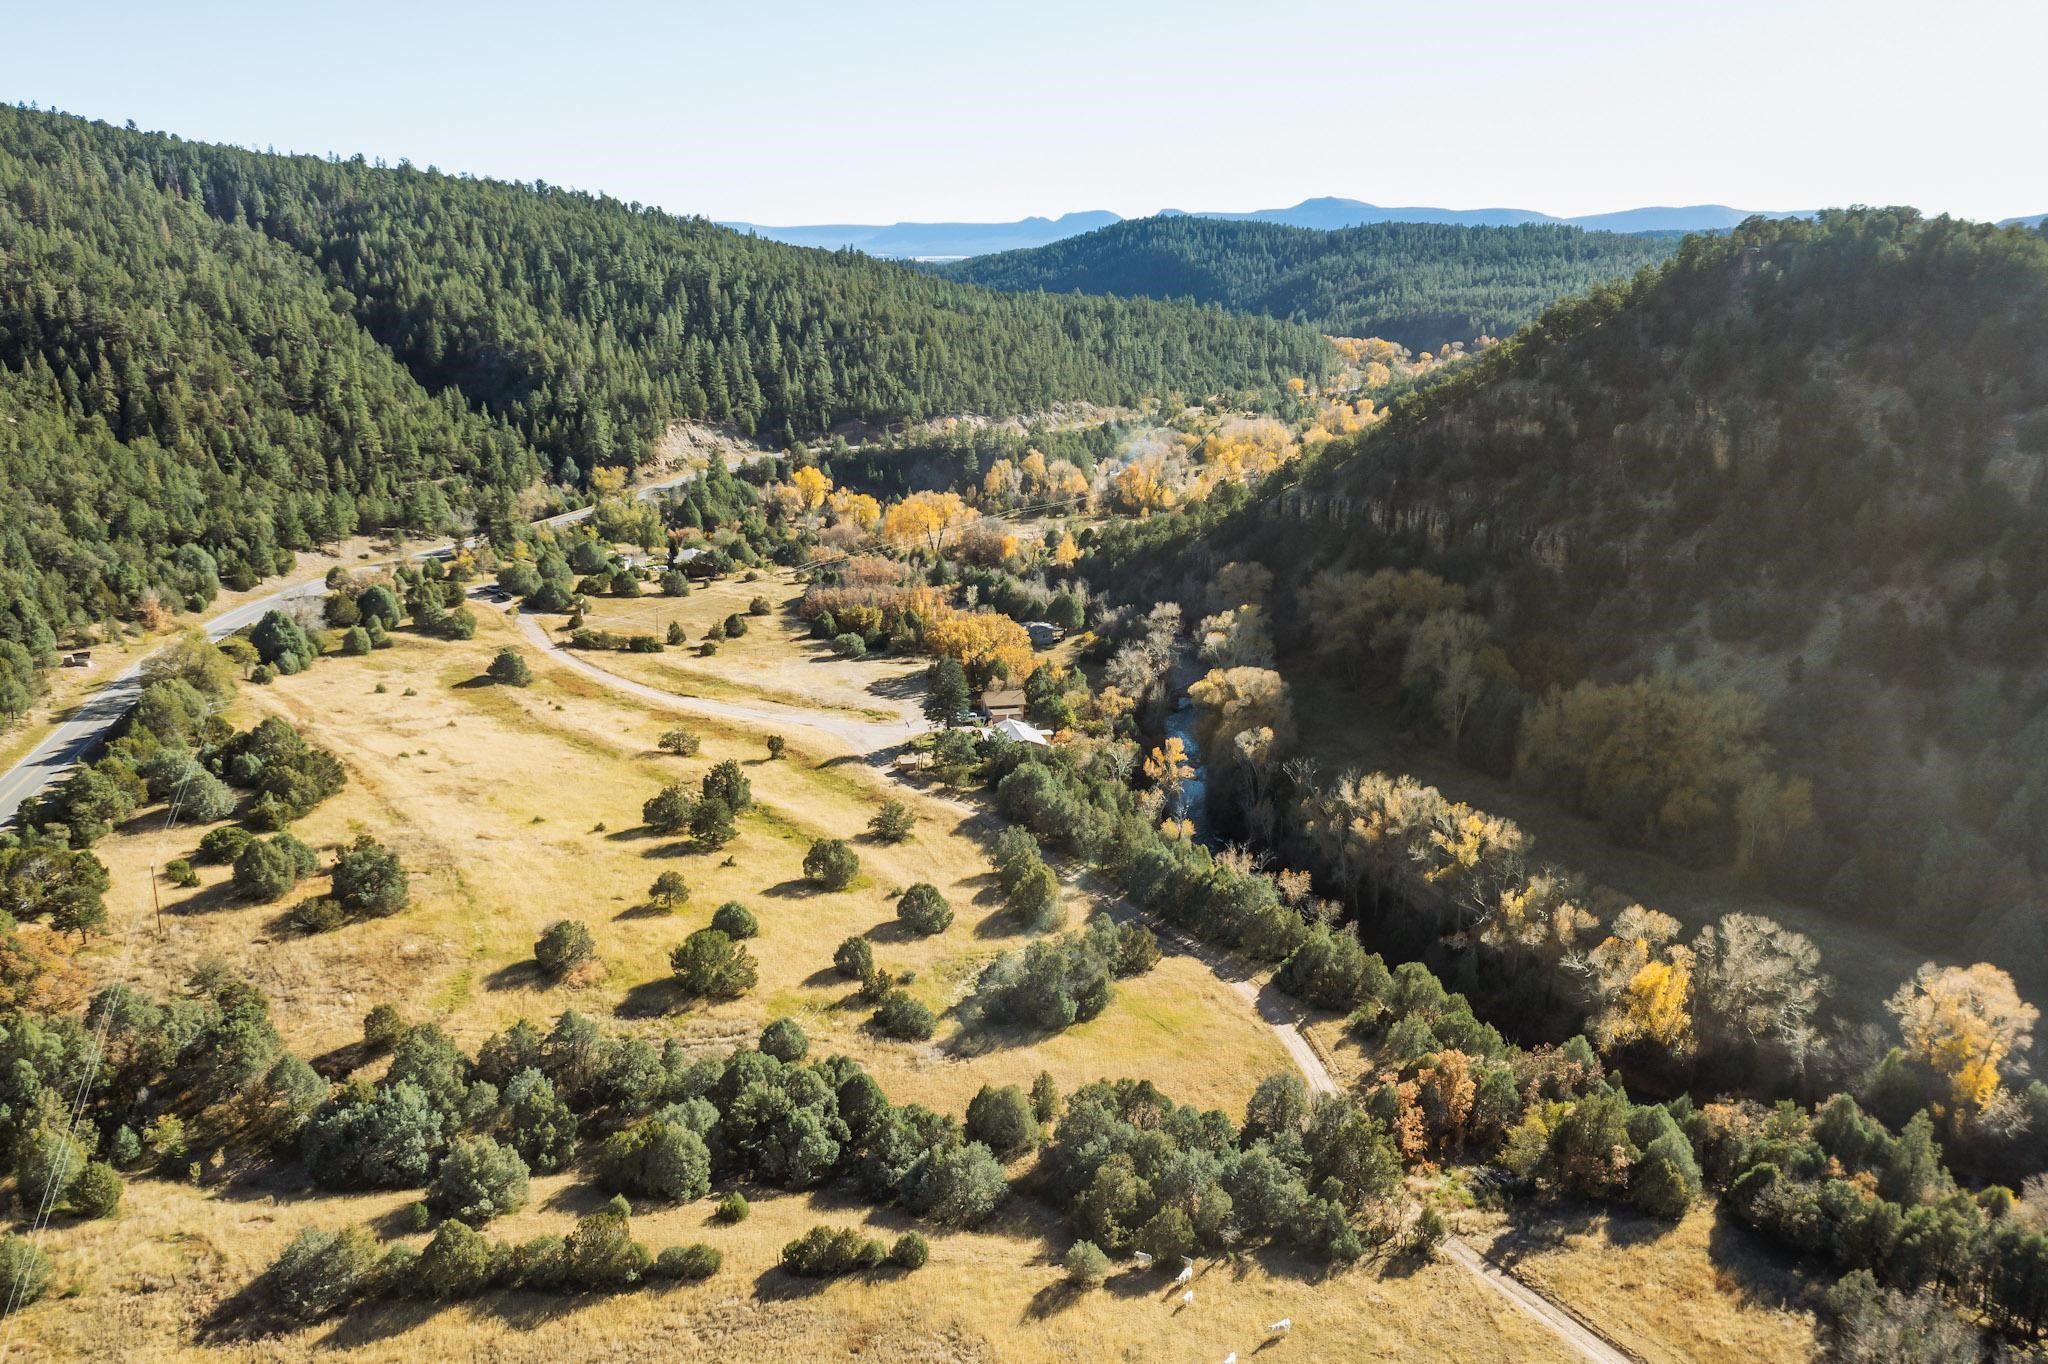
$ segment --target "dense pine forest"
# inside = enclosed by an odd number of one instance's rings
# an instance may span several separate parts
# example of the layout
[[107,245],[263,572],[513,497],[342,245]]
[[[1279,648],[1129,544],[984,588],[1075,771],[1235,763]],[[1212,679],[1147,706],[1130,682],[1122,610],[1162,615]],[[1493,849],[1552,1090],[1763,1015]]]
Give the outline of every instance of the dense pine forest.
[[1689,238],[1663,269],[1566,303],[1359,436],[1336,442],[1289,486],[1246,504],[1193,541],[1165,526],[1129,529],[1106,553],[1134,553],[1164,580],[1199,581],[1215,562],[1258,557],[1278,575],[1277,630],[1291,655],[1393,707],[1406,725],[1603,823],[1619,843],[1656,848],[1698,865],[1744,867],[1780,893],[1856,924],[1884,925],[1913,945],[1988,955],[2039,989],[2048,858],[2048,346],[2048,237],[1887,209],[1830,213],[1817,222],[1754,222],[1725,238]]
[[1673,240],[1580,230],[1564,226],[1469,227],[1388,222],[1329,232],[1264,223],[1178,216],[1129,221],[1036,249],[996,254],[935,267],[949,278],[1006,290],[1190,299],[1298,322],[1338,335],[1383,337],[1417,350],[1434,350],[1449,342],[1508,334],[1556,300],[1666,259],[1677,245]]
[[282,566],[285,555],[371,527],[442,530],[455,508],[548,480],[575,488],[598,466],[633,466],[670,421],[698,417],[784,441],[856,420],[879,425],[957,411],[1012,414],[1070,399],[1125,403],[1169,388],[1202,395],[1325,372],[1335,356],[1309,329],[1204,308],[1099,299],[1044,299],[984,292],[860,256],[797,250],[641,207],[569,191],[200,144],[22,108],[0,109],[0,526],[0,714],[18,710],[61,634],[160,602],[171,609],[206,602],[222,581],[245,584]]

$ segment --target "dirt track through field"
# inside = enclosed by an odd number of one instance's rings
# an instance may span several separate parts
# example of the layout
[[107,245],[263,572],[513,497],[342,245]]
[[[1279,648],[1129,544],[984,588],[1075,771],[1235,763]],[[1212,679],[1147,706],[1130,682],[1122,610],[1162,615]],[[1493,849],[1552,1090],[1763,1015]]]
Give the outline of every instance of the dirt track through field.
[[[812,729],[852,746],[872,765],[887,773],[889,757],[927,727],[910,722],[884,723],[769,702],[743,703],[676,694],[625,678],[555,643],[536,620],[521,615],[517,623],[528,640],[574,670],[638,700],[686,712],[748,724]],[[1269,982],[1263,986],[1231,955],[1156,921],[1152,922],[1163,946],[1197,959],[1250,1003],[1296,1064],[1313,1093],[1338,1093],[1341,1089],[1298,1024],[1293,1008]],[[1444,1256],[1539,1323],[1590,1364],[1640,1364],[1640,1357],[1613,1344],[1565,1306],[1549,1298],[1454,1235],[1442,1242]],[[1112,913],[1136,917],[1143,912],[1119,898],[1109,898]],[[987,814],[965,803],[946,801],[974,818]]]

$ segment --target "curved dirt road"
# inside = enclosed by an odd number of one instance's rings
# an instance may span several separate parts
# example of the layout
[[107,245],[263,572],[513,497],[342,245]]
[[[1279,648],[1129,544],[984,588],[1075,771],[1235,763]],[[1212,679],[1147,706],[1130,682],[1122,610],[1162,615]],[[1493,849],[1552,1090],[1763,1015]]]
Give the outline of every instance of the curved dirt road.
[[768,701],[734,702],[673,692],[641,683],[610,671],[554,640],[537,620],[522,613],[515,623],[528,641],[568,667],[615,690],[658,705],[711,717],[767,726],[806,728],[826,734],[854,748],[871,766],[885,762],[889,751],[901,747],[929,727],[923,722],[882,722]]
[[[849,744],[872,765],[886,769],[886,755],[929,727],[923,723],[882,723],[767,702],[739,703],[671,693],[618,675],[555,643],[536,620],[521,615],[516,624],[529,641],[572,669],[635,698],[681,711],[753,724],[810,728]],[[1269,984],[1262,987],[1235,957],[1154,919],[1150,921],[1163,946],[1197,959],[1253,1007],[1300,1070],[1313,1094],[1338,1093],[1340,1088],[1298,1025],[1294,1008]],[[1639,1358],[1618,1348],[1573,1315],[1454,1235],[1442,1243],[1444,1256],[1534,1319],[1589,1364],[1640,1364]],[[1148,917],[1120,896],[1103,897],[1111,912],[1126,917]],[[970,815],[983,818],[987,813],[956,801],[947,801]]]

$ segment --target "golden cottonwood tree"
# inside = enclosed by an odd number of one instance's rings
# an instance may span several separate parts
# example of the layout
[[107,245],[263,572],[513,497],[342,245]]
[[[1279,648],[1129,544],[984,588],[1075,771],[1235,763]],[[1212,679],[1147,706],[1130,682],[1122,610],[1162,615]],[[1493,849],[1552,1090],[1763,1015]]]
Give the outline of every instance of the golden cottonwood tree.
[[1217,792],[1237,795],[1256,826],[1268,826],[1278,813],[1265,807],[1275,764],[1295,740],[1295,724],[1289,687],[1279,672],[1263,667],[1215,668],[1188,688],[1196,710],[1196,741],[1217,775]]
[[798,468],[791,473],[789,481],[798,494],[802,509],[807,512],[815,512],[823,506],[833,486],[830,478],[817,468],[808,466]]
[[1195,771],[1187,756],[1185,745],[1178,736],[1168,736],[1162,745],[1154,747],[1144,760],[1143,769],[1144,775],[1159,788],[1169,804],[1177,804],[1184,783],[1195,775]]
[[1690,1050],[1693,1040],[1690,1006],[1693,960],[1691,951],[1675,942],[1681,926],[1671,916],[1633,904],[1616,917],[1610,935],[1588,957],[1600,1006],[1593,1025],[1596,1038],[1603,1047],[1617,1047],[1641,1040],[1653,1042],[1676,1055]]
[[879,502],[873,496],[844,489],[832,493],[827,504],[833,516],[840,520],[850,522],[862,531],[872,531],[881,521],[881,510]]
[[946,535],[974,519],[974,514],[957,494],[949,492],[919,492],[910,495],[891,505],[882,516],[883,537],[892,543],[905,545],[923,543],[935,551],[940,548]]
[[922,638],[925,649],[939,657],[956,659],[978,682],[997,677],[1022,680],[1031,670],[1034,660],[1029,634],[1011,618],[988,611],[962,611],[935,602],[923,601],[915,608],[924,622]]
[[2019,997],[2008,973],[1989,963],[1942,967],[1930,962],[1920,967],[1911,981],[1901,986],[1886,1006],[1896,1016],[1907,1051],[1930,1066],[1948,1082],[1958,1121],[1984,1111],[2000,1093],[2001,1067],[2011,1055],[2028,1048],[2039,1010]]

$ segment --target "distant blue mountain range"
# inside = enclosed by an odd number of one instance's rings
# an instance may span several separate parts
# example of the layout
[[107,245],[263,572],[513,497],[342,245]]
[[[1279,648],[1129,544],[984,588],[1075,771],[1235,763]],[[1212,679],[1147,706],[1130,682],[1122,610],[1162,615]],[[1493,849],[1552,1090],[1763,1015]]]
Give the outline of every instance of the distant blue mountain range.
[[1107,210],[1067,213],[1055,219],[1035,216],[1007,223],[899,223],[884,225],[851,225],[769,226],[727,221],[724,226],[783,243],[834,250],[852,247],[874,256],[900,258],[953,258],[1035,247],[1118,223],[1121,216]]
[[[1811,210],[1760,212],[1709,204],[1680,207],[1648,207],[1570,218],[1513,208],[1457,210],[1429,207],[1385,207],[1350,199],[1320,196],[1289,207],[1245,212],[1197,212],[1167,209],[1160,216],[1195,216],[1231,220],[1251,220],[1327,230],[1384,222],[1438,223],[1468,226],[1509,226],[1534,223],[1565,223],[1592,230],[1632,233],[1724,231],[1751,216],[1780,217],[1806,216]],[[958,258],[1044,245],[1121,221],[1119,215],[1106,211],[1068,213],[1058,218],[1032,217],[1008,223],[899,223],[884,225],[771,226],[731,221],[722,225],[784,243],[829,249],[853,247],[875,256],[928,259]]]
[[1999,226],[2010,226],[2017,225],[2035,228],[2039,228],[2048,222],[2048,213],[2010,218],[2000,221]]

